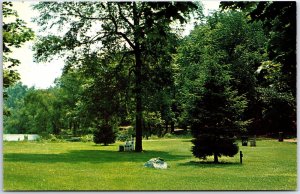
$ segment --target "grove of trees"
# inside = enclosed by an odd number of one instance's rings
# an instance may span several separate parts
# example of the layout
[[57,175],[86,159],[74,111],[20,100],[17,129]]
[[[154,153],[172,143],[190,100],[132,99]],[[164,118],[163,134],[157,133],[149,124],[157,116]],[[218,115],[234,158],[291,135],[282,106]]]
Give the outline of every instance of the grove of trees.
[[[36,61],[50,61],[57,56],[65,59],[65,65],[62,76],[55,81],[55,86],[47,89],[28,88],[20,83],[12,84],[4,90],[7,94],[4,104],[10,114],[4,115],[4,133],[14,133],[63,134],[67,132],[75,136],[86,134],[94,134],[95,142],[107,144],[113,143],[119,126],[133,126],[137,152],[142,152],[142,137],[147,138],[153,134],[161,136],[167,133],[174,133],[175,127],[190,130],[193,137],[193,153],[196,157],[204,159],[212,154],[216,163],[221,156],[234,156],[238,151],[235,139],[242,135],[276,134],[280,131],[296,136],[296,2],[221,2],[220,6],[221,10],[204,17],[201,3],[196,2],[41,2],[33,6],[41,14],[35,20],[42,30],[50,32],[45,36],[37,37],[34,48]],[[188,36],[182,37],[181,34],[190,18],[194,18],[195,26]],[[29,34],[25,41],[32,37],[31,31],[27,29]]]

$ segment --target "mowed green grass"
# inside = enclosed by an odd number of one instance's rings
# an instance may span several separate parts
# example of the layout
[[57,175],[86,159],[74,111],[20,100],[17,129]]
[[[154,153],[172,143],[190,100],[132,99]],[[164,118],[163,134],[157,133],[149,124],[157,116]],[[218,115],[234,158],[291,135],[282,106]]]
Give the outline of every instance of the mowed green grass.
[[[257,147],[240,147],[244,155],[243,164],[239,164],[239,154],[232,158],[221,157],[221,164],[214,164],[194,158],[190,150],[192,145],[189,139],[160,139],[158,140],[149,140],[142,141],[145,151],[141,153],[129,152],[117,152],[120,142],[110,146],[97,146],[92,143],[83,143],[79,142],[69,143],[8,142],[4,142],[4,190],[87,190],[297,190],[297,176],[296,143],[280,142],[273,140],[263,140],[257,141]],[[152,157],[160,157],[166,160],[170,168],[163,170],[146,168],[142,165]]]

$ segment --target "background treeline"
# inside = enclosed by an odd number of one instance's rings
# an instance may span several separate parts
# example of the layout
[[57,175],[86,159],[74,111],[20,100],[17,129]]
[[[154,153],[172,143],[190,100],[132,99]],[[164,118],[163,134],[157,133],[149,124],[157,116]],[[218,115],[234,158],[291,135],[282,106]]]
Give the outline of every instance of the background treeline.
[[[232,121],[243,121],[239,125],[243,134],[271,135],[281,131],[291,135],[296,135],[296,52],[295,15],[291,14],[295,8],[295,2],[290,3],[268,2],[256,2],[244,3],[221,3],[222,11],[216,12],[206,17],[199,19],[195,27],[188,36],[182,37],[177,32],[171,32],[165,36],[163,40],[157,41],[156,36],[150,36],[144,39],[147,53],[142,53],[144,57],[144,63],[141,72],[141,91],[143,112],[142,127],[144,138],[153,135],[163,136],[167,133],[174,133],[175,128],[188,129],[200,122],[213,122],[217,118],[227,118]],[[29,88],[21,83],[13,84],[5,89],[6,97],[4,103],[4,133],[70,134],[76,136],[93,133],[105,126],[111,126],[111,130],[117,131],[119,126],[135,126],[135,103],[136,87],[132,84],[136,81],[132,65],[134,58],[121,49],[115,49],[113,44],[111,49],[100,55],[96,53],[82,54],[80,59],[70,57],[64,69],[63,75],[55,81],[55,85],[48,89],[41,89]],[[213,95],[219,101],[211,101]],[[223,104],[222,110],[214,111]],[[220,106],[207,106],[216,103]]]

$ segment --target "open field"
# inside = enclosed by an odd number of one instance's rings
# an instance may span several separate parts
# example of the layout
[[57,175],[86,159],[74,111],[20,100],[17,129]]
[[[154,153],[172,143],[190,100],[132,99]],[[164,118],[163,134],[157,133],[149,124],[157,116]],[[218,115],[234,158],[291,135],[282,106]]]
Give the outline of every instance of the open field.
[[[4,190],[123,190],[295,190],[297,186],[297,177],[296,142],[278,142],[274,140],[257,140],[257,147],[240,147],[244,154],[243,164],[239,164],[239,154],[232,158],[221,157],[221,164],[204,163],[193,157],[190,151],[192,144],[188,139],[160,139],[158,140],[145,140],[143,144],[146,151],[142,153],[117,152],[120,142],[110,146],[97,146],[92,143],[83,143],[79,142],[69,143],[15,142],[4,142]],[[160,157],[166,160],[170,168],[163,170],[144,168],[143,164],[153,157]]]

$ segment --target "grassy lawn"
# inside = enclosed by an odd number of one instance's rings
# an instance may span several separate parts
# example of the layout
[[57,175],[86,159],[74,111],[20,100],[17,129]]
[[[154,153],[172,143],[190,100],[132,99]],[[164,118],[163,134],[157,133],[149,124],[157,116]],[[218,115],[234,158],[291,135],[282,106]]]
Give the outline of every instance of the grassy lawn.
[[[79,142],[69,143],[8,142],[4,142],[4,190],[120,190],[295,190],[297,186],[297,174],[296,143],[284,142],[278,142],[274,140],[257,140],[257,147],[240,147],[244,154],[243,164],[239,164],[239,154],[232,158],[221,157],[222,164],[205,163],[193,157],[190,151],[192,144],[188,139],[162,139],[144,141],[143,146],[146,151],[142,153],[117,152],[120,142],[110,146],[97,146],[92,143],[83,143]],[[153,157],[160,157],[166,160],[170,168],[163,170],[144,168],[143,164]]]

